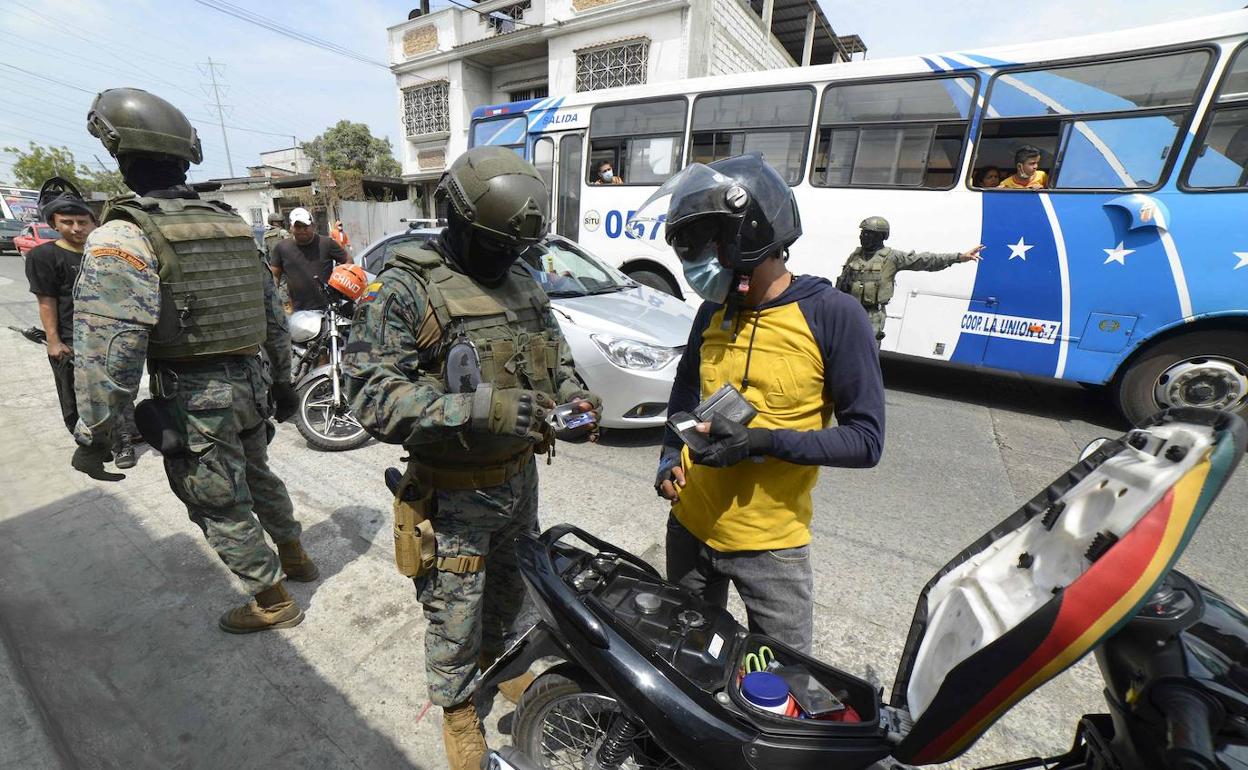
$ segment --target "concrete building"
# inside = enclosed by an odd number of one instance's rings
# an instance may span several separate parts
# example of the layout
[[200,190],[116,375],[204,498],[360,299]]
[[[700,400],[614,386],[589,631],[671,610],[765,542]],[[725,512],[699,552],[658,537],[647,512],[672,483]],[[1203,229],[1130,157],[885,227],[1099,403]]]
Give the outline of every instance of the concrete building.
[[838,36],[813,0],[487,0],[467,8],[453,7],[429,14],[415,9],[407,21],[389,28],[389,61],[396,78],[401,139],[397,148],[405,179],[428,207],[434,185],[448,162],[466,149],[473,107],[596,89],[722,74],[847,61],[867,48],[857,36]]
[[313,164],[301,147],[297,146],[260,153],[260,164],[255,166],[247,166],[250,176],[285,176],[311,173]]

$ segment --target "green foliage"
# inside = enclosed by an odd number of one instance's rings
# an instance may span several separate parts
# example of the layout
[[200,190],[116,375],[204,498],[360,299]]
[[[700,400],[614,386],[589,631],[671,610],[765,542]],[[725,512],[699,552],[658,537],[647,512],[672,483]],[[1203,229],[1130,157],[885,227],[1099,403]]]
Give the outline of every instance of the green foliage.
[[31,141],[26,151],[15,147],[6,147],[2,149],[18,156],[12,167],[16,183],[21,186],[37,189],[51,177],[58,176],[71,182],[86,197],[92,192],[99,192],[110,196],[126,192],[126,187],[120,172],[115,170],[92,170],[77,161],[70,150],[63,146],[43,146]]
[[355,171],[363,174],[385,176],[400,176],[401,166],[393,156],[390,140],[373,137],[366,124],[353,122],[343,119],[309,142],[302,143],[303,149],[317,166],[326,167],[334,171]]

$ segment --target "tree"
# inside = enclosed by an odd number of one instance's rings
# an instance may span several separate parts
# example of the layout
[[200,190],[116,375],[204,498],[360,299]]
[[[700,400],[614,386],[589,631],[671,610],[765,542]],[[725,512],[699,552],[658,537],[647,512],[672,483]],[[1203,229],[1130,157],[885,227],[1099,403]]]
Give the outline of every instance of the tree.
[[120,171],[103,169],[92,170],[78,162],[70,150],[63,146],[43,146],[29,141],[28,150],[11,147],[2,148],[7,152],[16,154],[19,158],[13,165],[13,173],[18,185],[38,189],[49,177],[58,176],[71,182],[85,196],[93,192],[98,192],[111,196],[127,191]]
[[27,187],[37,189],[48,179],[54,176],[59,176],[69,181],[85,194],[89,185],[90,172],[85,166],[78,164],[73,154],[67,147],[42,146],[31,140],[27,151],[14,147],[5,147],[4,151],[18,155],[18,160],[12,164],[14,177],[18,184]]
[[373,137],[366,124],[353,122],[343,119],[311,141],[302,144],[303,149],[317,166],[325,167],[335,172],[351,170],[370,175],[397,176],[401,175],[401,167],[393,156],[390,140]]

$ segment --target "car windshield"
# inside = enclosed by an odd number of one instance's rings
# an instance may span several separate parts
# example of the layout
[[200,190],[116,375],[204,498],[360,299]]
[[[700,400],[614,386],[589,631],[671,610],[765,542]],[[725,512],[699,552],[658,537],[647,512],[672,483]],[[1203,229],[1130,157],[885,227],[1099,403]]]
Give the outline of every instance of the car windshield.
[[54,240],[60,238],[59,234],[55,229],[40,227],[36,228],[38,233],[38,237],[42,239],[50,239]]
[[636,285],[631,279],[567,241],[560,239],[552,239],[543,244],[535,245],[522,254],[521,261],[550,297],[567,297],[616,292]]

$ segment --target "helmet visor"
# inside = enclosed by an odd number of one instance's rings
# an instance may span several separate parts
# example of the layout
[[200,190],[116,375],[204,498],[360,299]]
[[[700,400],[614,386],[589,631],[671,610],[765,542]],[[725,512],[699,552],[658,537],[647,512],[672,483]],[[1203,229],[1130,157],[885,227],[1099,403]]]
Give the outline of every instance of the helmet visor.
[[705,216],[713,214],[739,215],[740,211],[731,207],[726,192],[736,183],[733,179],[701,163],[693,163],[670,178],[644,202],[634,214],[628,218],[624,230],[626,237],[638,240],[661,249],[656,243],[667,242],[675,246],[673,231],[678,235],[683,225]]

